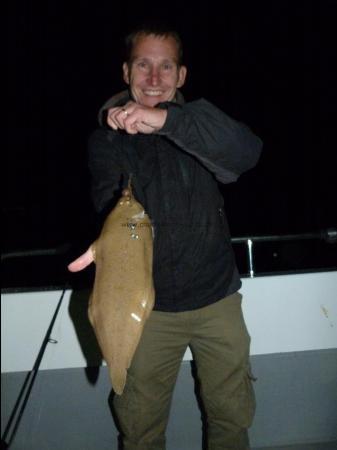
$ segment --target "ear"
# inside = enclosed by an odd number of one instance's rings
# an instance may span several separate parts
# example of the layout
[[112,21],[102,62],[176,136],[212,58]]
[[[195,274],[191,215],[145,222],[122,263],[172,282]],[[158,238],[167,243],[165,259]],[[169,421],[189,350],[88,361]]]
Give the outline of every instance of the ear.
[[130,83],[129,72],[129,67],[127,63],[125,61],[123,64],[123,77],[124,81],[128,84]]
[[187,71],[187,70],[186,66],[181,66],[179,67],[178,76],[178,80],[177,87],[179,88],[183,86],[185,82]]

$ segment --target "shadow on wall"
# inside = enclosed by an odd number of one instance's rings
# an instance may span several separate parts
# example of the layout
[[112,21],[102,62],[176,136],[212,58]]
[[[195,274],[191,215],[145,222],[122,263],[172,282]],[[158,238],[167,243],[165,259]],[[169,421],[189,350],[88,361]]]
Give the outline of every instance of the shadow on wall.
[[73,291],[70,300],[68,309],[71,320],[72,320],[81,349],[86,360],[86,366],[85,370],[86,376],[90,384],[96,384],[99,373],[99,368],[103,361],[102,355],[97,342],[95,334],[88,318],[88,304],[91,291],[89,290],[79,290],[77,291]]

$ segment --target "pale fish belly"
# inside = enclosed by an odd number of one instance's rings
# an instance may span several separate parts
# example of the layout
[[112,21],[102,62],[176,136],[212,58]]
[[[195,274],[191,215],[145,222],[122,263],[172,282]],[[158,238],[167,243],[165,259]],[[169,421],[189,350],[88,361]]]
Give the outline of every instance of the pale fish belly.
[[108,366],[113,389],[118,395],[122,394],[126,382],[127,370],[130,366],[132,358],[140,339],[145,322],[153,308],[155,295],[152,276],[153,240],[151,223],[141,204],[136,201],[130,191],[126,191],[105,221],[100,235],[94,244],[96,271],[93,289],[89,303],[89,319],[93,327],[104,358]]

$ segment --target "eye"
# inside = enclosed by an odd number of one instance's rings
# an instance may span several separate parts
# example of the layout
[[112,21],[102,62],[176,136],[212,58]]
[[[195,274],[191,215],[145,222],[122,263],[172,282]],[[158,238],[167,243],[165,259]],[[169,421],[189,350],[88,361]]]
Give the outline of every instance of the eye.
[[162,67],[163,67],[163,69],[167,71],[172,70],[173,66],[171,63],[164,63]]
[[140,62],[136,62],[138,63],[136,64],[138,68],[142,69],[146,69],[148,66],[147,62],[145,61],[138,61]]

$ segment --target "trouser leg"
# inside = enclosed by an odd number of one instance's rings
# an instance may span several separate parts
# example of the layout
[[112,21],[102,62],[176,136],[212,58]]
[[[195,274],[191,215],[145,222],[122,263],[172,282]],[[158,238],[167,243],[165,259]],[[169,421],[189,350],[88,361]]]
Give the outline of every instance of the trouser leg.
[[124,450],[165,450],[165,432],[168,420],[172,394],[181,362],[188,343],[188,337],[185,332],[186,327],[179,325],[179,320],[176,314],[153,311],[144,327],[144,331],[130,367],[124,392],[121,396],[115,395],[113,403],[122,434]]
[[194,334],[191,343],[191,347],[197,367],[197,372],[201,387],[201,393],[207,416],[208,432],[208,450],[245,450],[249,448],[247,429],[252,423],[255,410],[255,401],[249,369],[249,352],[250,338],[246,328],[241,309],[241,295],[236,293],[214,304],[200,310],[200,316],[194,325]]

